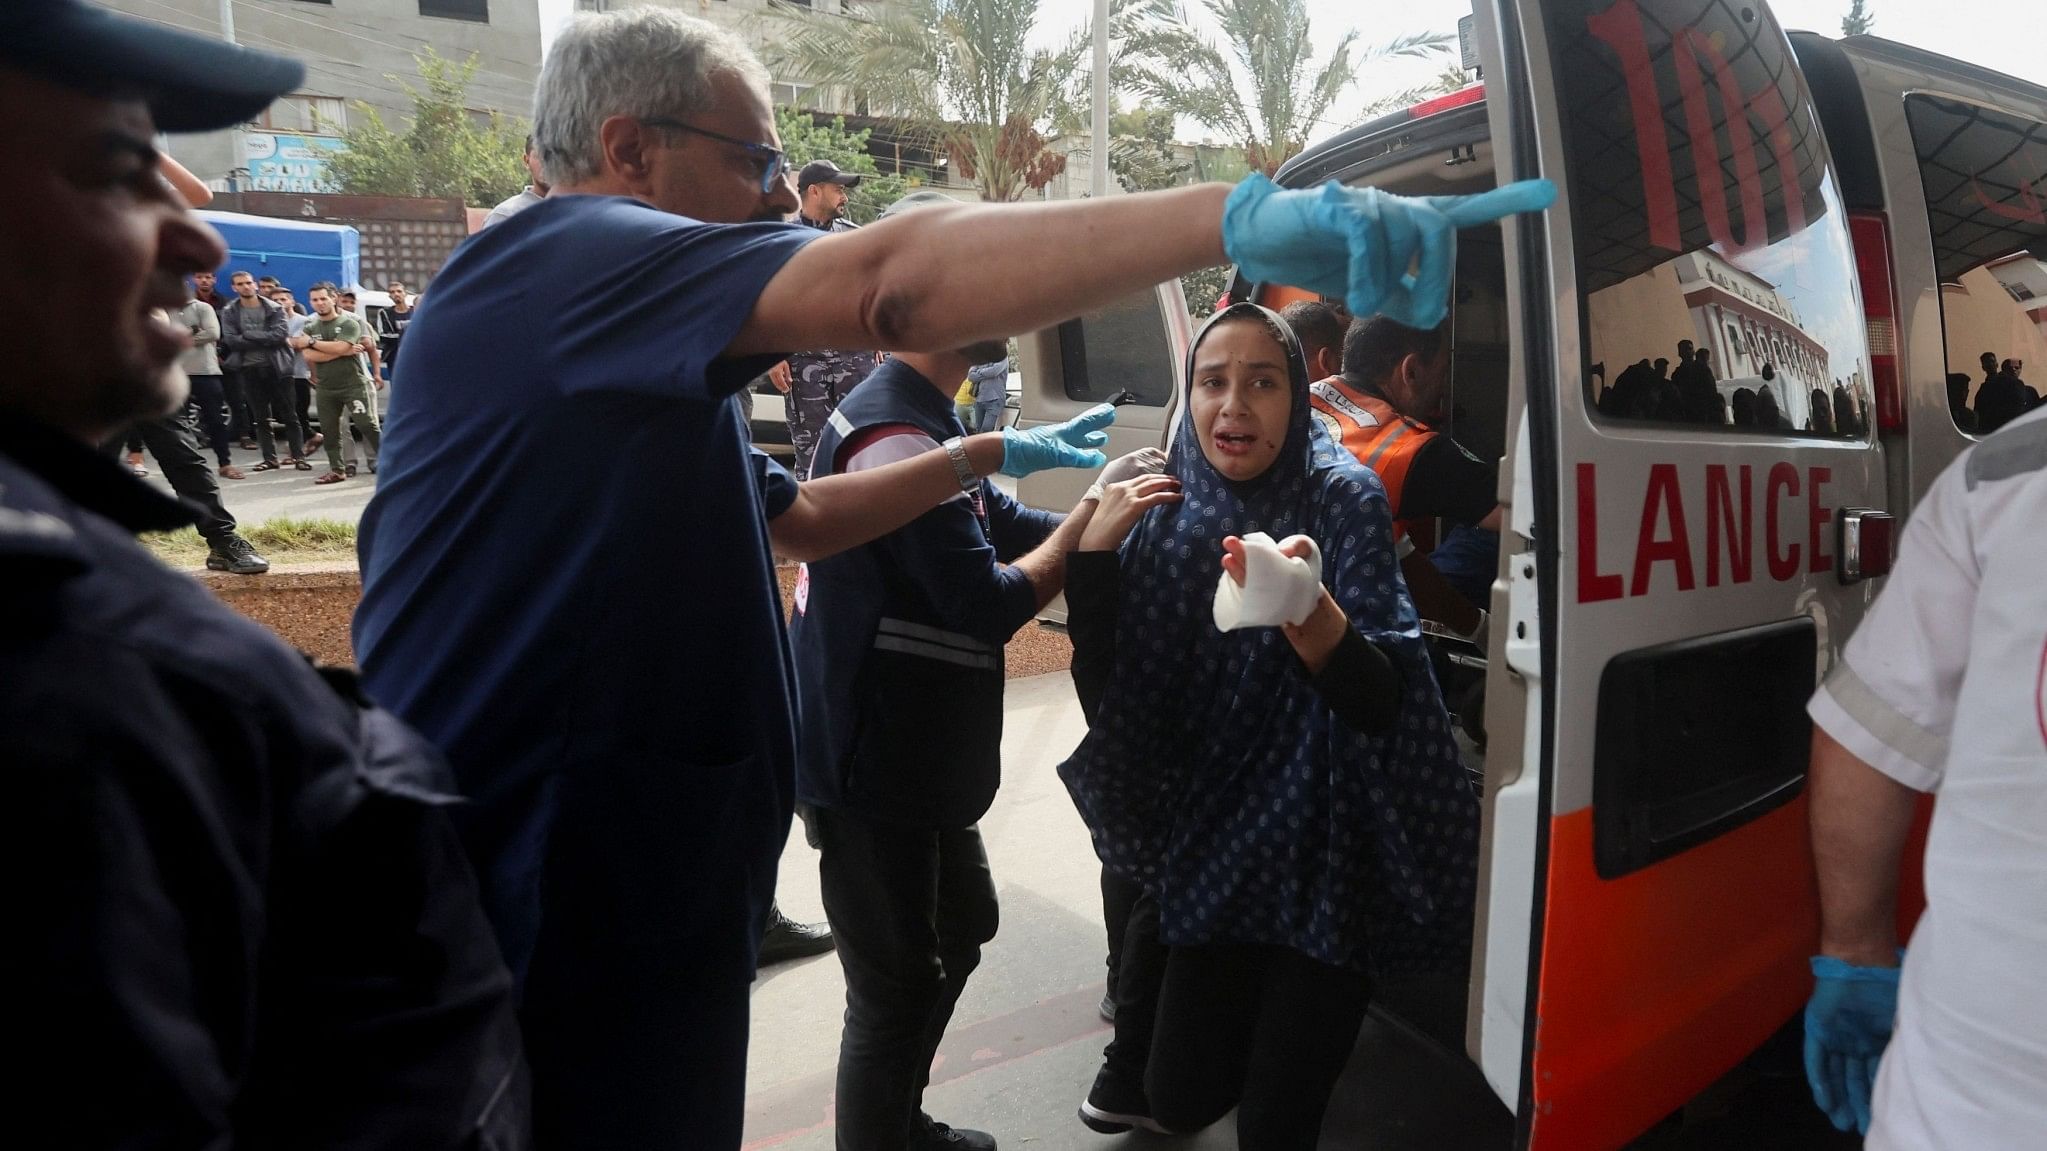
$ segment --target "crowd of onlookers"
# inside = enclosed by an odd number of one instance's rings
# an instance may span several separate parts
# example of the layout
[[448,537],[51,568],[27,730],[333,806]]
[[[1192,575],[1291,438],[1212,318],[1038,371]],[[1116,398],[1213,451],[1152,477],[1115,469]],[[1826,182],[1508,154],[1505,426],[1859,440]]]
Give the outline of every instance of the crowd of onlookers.
[[2021,379],[2023,360],[2008,358],[2000,360],[1993,352],[1985,351],[1978,359],[1984,377],[1976,388],[1972,405],[1970,394],[1971,377],[1965,373],[1951,373],[1946,377],[1950,409],[1957,425],[1966,431],[1987,435],[2043,403],[2041,394]]
[[[276,277],[237,270],[229,276],[230,294],[220,294],[214,272],[191,276],[188,303],[173,317],[190,331],[194,345],[180,364],[192,382],[192,403],[204,444],[214,452],[219,477],[238,481],[251,473],[281,469],[314,470],[308,454],[325,446],[330,468],[314,482],[329,484],[358,475],[357,457],[374,474],[380,438],[379,393],[384,390],[414,308],[401,281],[389,283],[392,305],[367,318],[360,309],[357,288],[319,283],[308,292],[309,313]],[[245,471],[233,462],[233,447],[261,453],[261,461]],[[142,471],[138,443],[131,439],[129,464]],[[350,350],[316,348],[320,342],[349,344]],[[340,424],[350,425],[347,444],[340,439]]]
[[1741,386],[1726,394],[1713,368],[1711,349],[1695,348],[1691,340],[1678,342],[1675,367],[1667,358],[1641,359],[1626,368],[1597,394],[1596,408],[1602,415],[1617,418],[1860,436],[1867,430],[1867,412],[1844,384],[1836,382],[1830,391],[1816,387],[1810,390],[1806,417],[1801,424],[1777,394],[1791,385],[1778,377],[1773,364],[1764,364],[1756,387]]

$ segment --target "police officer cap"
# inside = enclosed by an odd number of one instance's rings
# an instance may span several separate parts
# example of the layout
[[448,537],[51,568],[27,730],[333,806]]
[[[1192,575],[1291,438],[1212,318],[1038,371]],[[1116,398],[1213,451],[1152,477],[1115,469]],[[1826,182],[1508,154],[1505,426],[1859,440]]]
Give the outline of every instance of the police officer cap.
[[140,98],[150,106],[156,128],[170,133],[225,129],[253,118],[279,96],[298,88],[305,70],[298,60],[245,48],[162,25],[121,16],[83,0],[0,0],[0,67],[20,70],[55,84],[95,96]]
[[830,160],[820,159],[806,164],[800,171],[797,181],[799,193],[814,185],[822,183],[835,183],[847,188],[857,187],[863,178],[860,174],[845,172]]
[[924,189],[909,193],[893,203],[880,214],[880,218],[887,218],[930,205],[958,203],[955,199],[935,190]]

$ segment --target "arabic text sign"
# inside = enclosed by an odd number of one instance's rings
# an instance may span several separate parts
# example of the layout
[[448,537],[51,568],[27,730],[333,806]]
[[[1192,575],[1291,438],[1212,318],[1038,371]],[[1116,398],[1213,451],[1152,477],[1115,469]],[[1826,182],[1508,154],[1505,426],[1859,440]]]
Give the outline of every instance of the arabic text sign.
[[245,158],[251,177],[251,189],[259,191],[301,193],[332,193],[340,191],[330,178],[327,163],[328,157],[347,149],[343,140],[331,137],[251,132],[245,135]]

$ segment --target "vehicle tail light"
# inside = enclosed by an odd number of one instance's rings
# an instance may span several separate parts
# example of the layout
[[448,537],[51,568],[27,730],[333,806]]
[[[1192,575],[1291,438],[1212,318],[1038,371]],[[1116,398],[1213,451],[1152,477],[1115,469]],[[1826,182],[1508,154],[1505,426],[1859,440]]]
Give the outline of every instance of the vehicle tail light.
[[1877,428],[1884,433],[1902,432],[1907,424],[1897,350],[1897,317],[1886,217],[1880,212],[1851,213],[1849,220],[1865,316],[1866,336],[1870,359]]
[[1486,95],[1483,83],[1475,83],[1451,93],[1415,104],[1408,109],[1410,116],[1416,119],[1481,102]]
[[1884,575],[1891,569],[1895,550],[1895,520],[1889,513],[1866,508],[1844,508],[1838,518],[1840,534],[1836,550],[1839,577],[1842,583],[1852,583]]

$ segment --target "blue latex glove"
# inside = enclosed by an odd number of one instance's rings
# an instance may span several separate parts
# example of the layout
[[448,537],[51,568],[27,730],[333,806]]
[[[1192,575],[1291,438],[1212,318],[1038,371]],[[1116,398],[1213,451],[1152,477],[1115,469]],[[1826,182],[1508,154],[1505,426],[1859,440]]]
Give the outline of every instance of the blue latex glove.
[[1003,428],[1004,459],[1000,471],[1012,477],[1022,477],[1041,471],[1062,467],[1097,468],[1105,465],[1106,457],[1099,449],[1108,443],[1108,434],[1102,430],[1115,422],[1116,408],[1105,403],[1090,408],[1071,420],[1026,431]]
[[1443,320],[1455,262],[1457,229],[1488,223],[1510,214],[1544,210],[1556,200],[1555,184],[1547,180],[1522,181],[1476,195],[1411,198],[1330,181],[1319,188],[1283,191],[1260,173],[1242,180],[1226,202],[1223,220],[1224,247],[1228,256],[1251,281],[1289,285],[1343,300],[1354,315],[1384,314],[1407,326],[1431,330]]
[[1871,1096],[1879,1062],[1893,1030],[1900,968],[1858,967],[1829,957],[1817,956],[1810,960],[1817,985],[1805,1011],[1805,1066],[1816,1104],[1839,1130],[1867,1134],[1871,1119]]

